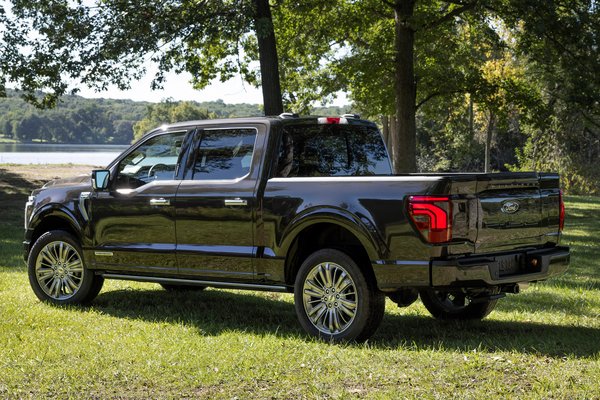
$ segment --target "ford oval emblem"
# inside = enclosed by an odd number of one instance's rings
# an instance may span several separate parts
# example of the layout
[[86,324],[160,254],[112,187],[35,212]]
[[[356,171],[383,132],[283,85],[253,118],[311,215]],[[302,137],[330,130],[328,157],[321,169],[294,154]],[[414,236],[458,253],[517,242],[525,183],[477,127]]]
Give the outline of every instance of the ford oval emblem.
[[507,201],[502,205],[501,210],[502,212],[508,214],[513,214],[517,212],[519,210],[520,206],[519,202],[515,201]]

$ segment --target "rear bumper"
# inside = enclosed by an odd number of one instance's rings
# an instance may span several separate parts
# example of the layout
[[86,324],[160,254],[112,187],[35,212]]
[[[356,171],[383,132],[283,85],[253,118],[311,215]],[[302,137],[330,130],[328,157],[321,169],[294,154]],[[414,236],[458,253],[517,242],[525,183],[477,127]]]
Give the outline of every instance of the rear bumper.
[[558,246],[553,248],[514,252],[488,256],[472,256],[448,260],[436,260],[431,262],[431,286],[436,287],[458,286],[469,287],[492,286],[544,280],[564,273],[568,268],[570,260],[570,252],[568,247]]

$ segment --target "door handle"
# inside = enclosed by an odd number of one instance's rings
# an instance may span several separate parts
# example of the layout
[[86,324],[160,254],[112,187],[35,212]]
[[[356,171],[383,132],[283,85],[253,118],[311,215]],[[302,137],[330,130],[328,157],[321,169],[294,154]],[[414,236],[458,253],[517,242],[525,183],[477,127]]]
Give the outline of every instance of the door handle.
[[226,199],[224,200],[225,204],[225,206],[247,206],[247,200],[237,198],[235,199]]
[[169,206],[170,204],[170,200],[168,199],[161,198],[157,199],[150,199],[150,205],[155,206]]

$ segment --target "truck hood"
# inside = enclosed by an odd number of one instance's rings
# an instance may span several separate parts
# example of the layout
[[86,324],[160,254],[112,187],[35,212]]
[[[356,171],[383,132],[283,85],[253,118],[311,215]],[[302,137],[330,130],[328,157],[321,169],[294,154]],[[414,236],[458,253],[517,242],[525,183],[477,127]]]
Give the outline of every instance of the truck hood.
[[90,182],[91,174],[83,174],[83,175],[53,180],[45,184],[42,188],[43,189],[51,187],[55,187],[78,186]]
[[49,194],[52,197],[58,196],[58,198],[73,198],[78,197],[81,192],[91,190],[91,174],[86,174],[77,176],[59,179],[57,179],[50,181],[41,187],[32,191],[32,196],[37,196],[43,193]]

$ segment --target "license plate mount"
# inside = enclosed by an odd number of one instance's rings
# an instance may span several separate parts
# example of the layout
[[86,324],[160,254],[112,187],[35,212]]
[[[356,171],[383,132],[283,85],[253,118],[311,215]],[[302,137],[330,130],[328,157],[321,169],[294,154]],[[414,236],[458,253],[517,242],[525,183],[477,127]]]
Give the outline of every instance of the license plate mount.
[[521,272],[521,268],[522,262],[521,263],[522,255],[518,254],[509,255],[496,257],[495,261],[497,262],[498,268],[497,272],[500,277],[517,274]]

